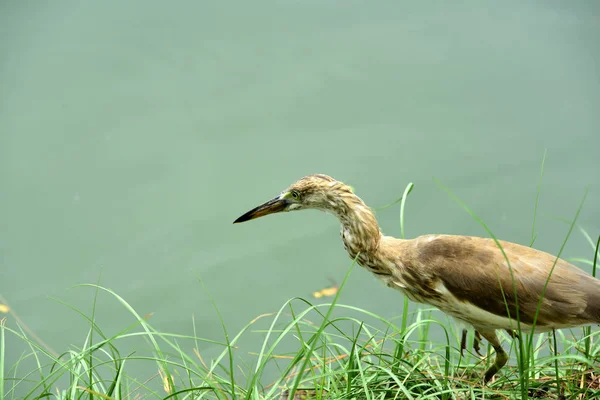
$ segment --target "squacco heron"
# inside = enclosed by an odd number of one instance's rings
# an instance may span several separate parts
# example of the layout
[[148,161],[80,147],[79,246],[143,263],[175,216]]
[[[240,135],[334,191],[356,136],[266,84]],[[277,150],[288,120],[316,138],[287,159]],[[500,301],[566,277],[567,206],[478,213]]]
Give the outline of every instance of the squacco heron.
[[316,208],[331,213],[340,220],[342,241],[350,257],[377,276],[388,287],[399,290],[412,301],[428,304],[471,326],[494,347],[496,354],[495,361],[485,373],[483,381],[487,382],[506,364],[508,357],[497,337],[496,330],[507,330],[510,334],[516,330],[541,332],[583,325],[600,323],[600,281],[578,268],[547,253],[528,247],[500,240],[501,250],[493,239],[465,236],[441,235],[427,235],[408,240],[402,240],[382,234],[373,212],[353,191],[351,187],[326,175],[316,174],[301,178],[278,196],[240,216],[234,223],[239,223],[274,213]]

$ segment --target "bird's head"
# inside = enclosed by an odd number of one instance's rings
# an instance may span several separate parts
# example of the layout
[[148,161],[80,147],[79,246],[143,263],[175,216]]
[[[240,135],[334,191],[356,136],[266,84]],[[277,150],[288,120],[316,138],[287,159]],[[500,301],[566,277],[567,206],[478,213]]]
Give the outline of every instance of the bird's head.
[[307,209],[318,209],[335,213],[337,208],[343,204],[341,197],[345,195],[352,195],[352,188],[326,175],[319,174],[315,174],[304,177],[293,184],[274,198],[244,214],[234,221],[234,223],[239,223],[258,218],[267,215],[275,213]]

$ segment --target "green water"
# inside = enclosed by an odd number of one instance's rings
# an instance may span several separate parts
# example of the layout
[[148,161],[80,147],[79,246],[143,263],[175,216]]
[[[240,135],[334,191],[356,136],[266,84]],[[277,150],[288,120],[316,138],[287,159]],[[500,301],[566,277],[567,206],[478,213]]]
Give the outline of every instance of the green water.
[[[83,343],[88,323],[53,297],[91,313],[94,291],[74,285],[99,282],[127,299],[143,315],[154,313],[150,321],[159,330],[191,335],[193,314],[202,337],[222,338],[219,320],[197,278],[202,278],[233,333],[258,314],[276,310],[289,297],[310,297],[312,292],[342,278],[350,264],[339,237],[337,220],[318,212],[291,213],[233,226],[231,221],[307,174],[324,172],[350,184],[368,204],[376,208],[398,198],[409,181],[416,184],[407,204],[406,235],[430,233],[485,235],[485,231],[433,183],[434,176],[470,205],[499,238],[529,244],[537,182],[544,150],[548,152],[539,208],[536,247],[556,254],[569,226],[556,218],[573,218],[587,186],[590,191],[579,222],[595,238],[600,232],[600,7],[597,2],[526,4],[462,2],[451,7],[429,2],[292,1],[288,2],[17,2],[0,3],[0,293],[28,328],[58,352]],[[391,317],[401,313],[402,296],[382,286],[365,271],[356,269],[340,301]],[[109,335],[133,323],[133,318],[109,296],[99,296],[96,308],[98,322]],[[562,255],[592,258],[592,248],[577,229]],[[384,233],[399,235],[398,207],[377,213]],[[7,347],[8,367],[25,349],[12,337]],[[14,315],[8,315],[7,326],[16,327]]]

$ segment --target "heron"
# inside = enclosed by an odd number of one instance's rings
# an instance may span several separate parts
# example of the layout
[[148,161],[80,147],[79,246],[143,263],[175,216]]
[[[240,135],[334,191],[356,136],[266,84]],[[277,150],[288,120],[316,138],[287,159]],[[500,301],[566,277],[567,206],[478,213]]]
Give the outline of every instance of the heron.
[[[519,244],[487,238],[440,234],[423,235],[412,239],[400,239],[383,235],[373,212],[354,192],[353,188],[325,174],[313,174],[298,180],[274,198],[252,209],[233,221],[239,223],[276,213],[309,209],[322,210],[335,216],[340,220],[342,242],[351,259],[372,273],[388,287],[398,290],[414,302],[431,305],[476,330],[474,346],[478,351],[479,337],[485,338],[495,350],[495,360],[483,375],[486,384],[509,360],[496,334],[496,330],[505,330],[510,333],[521,331],[541,332],[600,323],[600,281],[584,271],[553,255]],[[460,351],[464,348],[464,332]]]

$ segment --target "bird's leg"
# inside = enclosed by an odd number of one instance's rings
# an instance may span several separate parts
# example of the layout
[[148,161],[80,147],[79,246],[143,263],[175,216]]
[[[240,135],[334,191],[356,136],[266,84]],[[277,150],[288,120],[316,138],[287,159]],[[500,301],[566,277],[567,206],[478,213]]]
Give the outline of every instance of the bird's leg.
[[[474,334],[473,349],[478,355],[483,357],[483,356],[480,351],[480,344],[482,337],[480,333],[476,330],[475,329]],[[460,351],[462,357],[464,355],[464,351],[466,348],[467,330],[463,328],[462,333],[460,345]]]
[[478,355],[482,357],[484,357],[483,356],[480,351],[480,343],[482,339],[482,337],[479,331],[475,330],[474,335],[473,348]]
[[484,383],[489,382],[494,375],[505,365],[508,359],[508,355],[504,350],[501,345],[494,330],[478,330],[481,335],[493,346],[496,352],[495,363],[485,372],[484,379]]

